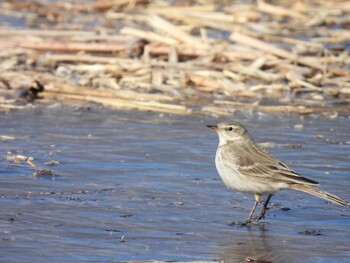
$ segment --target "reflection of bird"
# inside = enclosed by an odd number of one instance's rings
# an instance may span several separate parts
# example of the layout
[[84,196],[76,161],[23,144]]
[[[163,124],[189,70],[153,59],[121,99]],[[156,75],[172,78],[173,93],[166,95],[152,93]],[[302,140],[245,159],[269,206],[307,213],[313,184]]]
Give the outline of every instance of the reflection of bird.
[[240,232],[236,232],[233,240],[231,235],[227,240],[223,240],[220,244],[220,251],[217,256],[222,262],[251,262],[264,263],[281,262],[285,262],[285,258],[287,249],[283,242],[287,236],[283,235],[272,235],[265,227],[265,225],[260,225],[258,229],[247,228],[247,231]]
[[[264,218],[267,206],[273,194],[279,190],[290,189],[305,192],[343,206],[348,206],[349,202],[341,198],[315,187],[319,183],[301,176],[289,168],[283,163],[276,159],[257,145],[248,132],[240,123],[232,121],[219,123],[218,125],[208,125],[208,127],[217,131],[219,138],[219,145],[216,153],[216,157],[215,161],[217,170],[221,178],[227,187],[234,190],[255,195],[255,203],[248,217],[247,221],[238,223],[243,224],[251,223],[254,213],[259,202],[263,205],[262,209],[259,215],[255,218],[256,222]],[[267,199],[263,202],[260,197],[264,194],[268,194]]]

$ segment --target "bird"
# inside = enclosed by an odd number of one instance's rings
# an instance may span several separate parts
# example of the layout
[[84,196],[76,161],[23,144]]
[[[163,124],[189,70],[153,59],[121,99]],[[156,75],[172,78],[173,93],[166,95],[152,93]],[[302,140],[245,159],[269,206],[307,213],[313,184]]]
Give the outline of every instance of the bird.
[[[277,191],[290,189],[307,193],[337,204],[343,206],[349,206],[349,202],[333,194],[317,188],[318,182],[302,176],[274,157],[257,144],[244,126],[238,122],[234,121],[221,122],[216,125],[207,125],[207,127],[217,131],[219,138],[219,144],[216,152],[215,161],[216,169],[222,180],[228,189],[250,194],[254,195],[255,201],[253,206],[246,221],[233,222],[234,224],[245,225],[252,223],[259,224],[260,220],[264,219],[268,205],[272,197]],[[262,206],[260,213],[254,219],[253,217],[259,202]],[[267,195],[266,200],[262,200],[262,195]]]

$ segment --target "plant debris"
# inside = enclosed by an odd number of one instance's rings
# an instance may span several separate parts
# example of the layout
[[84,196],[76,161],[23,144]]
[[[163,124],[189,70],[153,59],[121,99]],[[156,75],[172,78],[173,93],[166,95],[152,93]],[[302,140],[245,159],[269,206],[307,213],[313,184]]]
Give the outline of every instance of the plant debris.
[[6,160],[11,162],[15,164],[15,165],[19,165],[21,162],[25,162],[29,164],[31,167],[36,168],[36,167],[33,162],[34,160],[34,158],[29,156],[17,155],[8,155],[4,157],[5,159]]
[[[348,43],[350,39],[348,17],[349,1],[292,1],[281,0],[270,3],[262,0],[242,3],[204,0],[186,1],[157,1],[137,0],[113,1],[99,0],[73,4],[68,1],[56,3],[46,0],[35,2],[27,0],[19,2],[7,1],[0,3],[0,13],[25,23],[25,27],[20,28],[14,24],[3,22],[0,26],[0,110],[27,109],[28,105],[61,101],[68,102],[96,102],[108,107],[183,114],[202,113],[216,116],[229,115],[237,111],[252,109],[265,112],[306,114],[329,111],[325,116],[337,117],[339,113],[347,113],[350,100],[349,66],[350,62]],[[18,105],[18,98],[26,99],[27,103]]]
[[316,230],[306,230],[298,232],[298,233],[302,235],[317,236],[322,236],[324,235],[320,232],[322,231]]
[[60,164],[60,162],[53,160],[46,162],[43,164],[50,165],[56,165]]
[[[34,159],[33,157],[20,155],[8,155],[4,156],[5,161],[6,160],[13,163],[15,165],[20,165],[22,161],[30,165],[31,169],[35,170],[36,171],[32,174],[35,176],[40,177],[57,177],[58,175],[53,173],[52,170],[48,169],[42,169],[38,167],[33,163]],[[49,161],[51,162],[47,162],[44,164],[50,165],[59,164],[59,162],[55,161]]]
[[55,177],[59,176],[55,174],[49,169],[39,169],[41,170],[37,170],[33,175],[37,177]]
[[273,263],[272,261],[264,260],[257,259],[250,257],[246,257],[245,260],[247,262],[263,263]]

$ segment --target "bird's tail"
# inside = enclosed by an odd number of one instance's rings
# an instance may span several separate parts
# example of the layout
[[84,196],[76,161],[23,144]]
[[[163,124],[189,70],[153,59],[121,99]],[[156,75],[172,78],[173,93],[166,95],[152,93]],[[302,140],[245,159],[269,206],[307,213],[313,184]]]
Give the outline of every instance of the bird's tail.
[[318,197],[329,201],[343,206],[349,206],[349,202],[337,196],[327,192],[319,189],[313,186],[309,185],[296,184],[292,184],[291,186],[290,184],[290,189],[301,191]]

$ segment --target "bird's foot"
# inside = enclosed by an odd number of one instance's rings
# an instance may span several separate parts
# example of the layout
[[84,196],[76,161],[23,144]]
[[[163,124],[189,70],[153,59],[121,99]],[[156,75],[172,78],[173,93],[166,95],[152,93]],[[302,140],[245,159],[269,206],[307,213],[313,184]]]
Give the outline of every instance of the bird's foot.
[[229,224],[229,225],[234,226],[245,226],[253,222],[251,220],[247,220],[245,221],[233,221],[230,223]]
[[266,224],[266,222],[263,222],[248,220],[244,221],[233,221],[230,223],[228,224],[231,226],[262,226]]
[[268,208],[263,208],[260,212],[258,216],[255,218],[253,219],[257,222],[261,220],[264,219],[265,219],[266,211],[270,209]]

